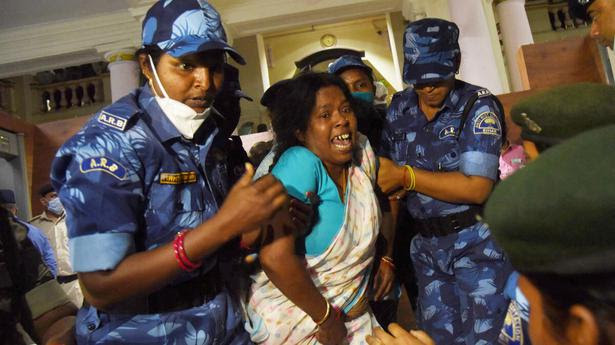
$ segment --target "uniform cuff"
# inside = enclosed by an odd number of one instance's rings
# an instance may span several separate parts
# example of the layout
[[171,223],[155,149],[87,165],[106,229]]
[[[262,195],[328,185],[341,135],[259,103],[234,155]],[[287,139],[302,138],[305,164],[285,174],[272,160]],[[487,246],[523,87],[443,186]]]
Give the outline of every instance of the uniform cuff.
[[128,233],[98,233],[96,234],[86,235],[73,238],[69,240],[69,247],[72,267],[74,272],[91,272],[105,270],[112,270],[128,255],[134,252],[134,244],[133,235]]
[[497,155],[476,151],[469,151],[461,154],[460,172],[461,172],[468,176],[480,176],[488,178],[492,180],[497,180],[499,163],[499,158]]

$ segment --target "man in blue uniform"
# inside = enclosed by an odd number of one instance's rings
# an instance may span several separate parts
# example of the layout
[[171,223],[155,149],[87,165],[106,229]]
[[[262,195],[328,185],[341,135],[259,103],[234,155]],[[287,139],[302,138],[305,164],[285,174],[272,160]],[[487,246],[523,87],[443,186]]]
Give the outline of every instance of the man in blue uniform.
[[100,111],[75,135],[60,148],[52,165],[52,181],[66,210],[72,268],[78,273],[86,301],[76,320],[76,336],[79,344],[145,344],[249,344],[236,303],[228,292],[218,270],[218,249],[230,240],[265,223],[288,200],[283,188],[271,175],[252,183],[253,168],[246,165],[247,171],[232,188],[228,184],[228,170],[224,155],[215,154],[215,147],[222,148],[228,136],[212,103],[222,87],[227,53],[239,63],[245,63],[242,57],[228,45],[219,15],[208,2],[201,0],[168,0],[156,2],[147,13],[143,23],[143,47],[138,53],[141,69],[149,83]]
[[358,123],[358,130],[363,134],[367,136],[373,149],[377,151],[379,148],[382,126],[386,112],[386,104],[375,105],[374,101],[376,88],[374,82],[373,72],[371,68],[365,64],[359,56],[351,55],[344,55],[332,62],[328,67],[328,72],[337,75],[344,80],[357,104],[356,114]]
[[418,324],[440,344],[494,344],[501,329],[508,302],[502,291],[512,268],[499,247],[492,240],[487,226],[476,219],[497,178],[498,172],[498,159],[502,140],[504,120],[497,101],[487,90],[455,79],[461,56],[458,42],[459,30],[455,24],[441,19],[424,19],[409,24],[404,34],[404,79],[411,87],[395,95],[389,108],[383,139],[382,154],[400,165],[391,167],[391,162],[383,158],[381,168],[394,170],[390,177],[408,190],[406,205],[418,233],[412,241],[410,252],[416,272],[419,288]]
[[17,218],[17,209],[14,191],[7,189],[2,189],[0,192],[0,206],[6,209],[13,216],[8,220],[11,222],[15,222],[20,224],[27,228],[27,236],[40,254],[43,261],[54,277],[57,277],[57,261],[49,240],[40,229],[28,223]]

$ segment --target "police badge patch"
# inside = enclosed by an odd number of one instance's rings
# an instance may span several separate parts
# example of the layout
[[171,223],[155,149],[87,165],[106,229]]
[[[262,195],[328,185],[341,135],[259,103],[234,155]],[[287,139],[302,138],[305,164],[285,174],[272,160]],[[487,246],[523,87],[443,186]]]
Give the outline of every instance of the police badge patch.
[[515,301],[511,301],[501,332],[499,336],[498,343],[502,345],[524,345],[524,334],[522,318],[520,312],[519,312],[517,303]]
[[492,112],[484,112],[479,115],[474,122],[473,134],[482,135],[490,135],[501,136],[501,126],[499,118]]
[[119,130],[124,131],[124,130],[126,126],[127,120],[109,113],[102,111],[99,115],[97,119],[98,122],[102,124]]
[[126,176],[126,169],[119,163],[110,158],[104,157],[91,157],[83,160],[80,166],[80,171],[83,173],[88,173],[96,171],[102,171],[111,175],[120,180],[124,180]]

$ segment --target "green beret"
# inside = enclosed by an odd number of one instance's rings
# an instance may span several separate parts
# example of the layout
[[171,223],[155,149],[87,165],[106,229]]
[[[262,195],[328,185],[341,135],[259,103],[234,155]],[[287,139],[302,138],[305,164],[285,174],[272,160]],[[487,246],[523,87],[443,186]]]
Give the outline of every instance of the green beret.
[[615,272],[615,124],[583,133],[548,150],[528,165],[497,185],[485,207],[484,219],[489,226],[496,240],[508,255],[514,267],[521,272],[571,274]]
[[522,128],[521,138],[534,142],[539,150],[543,150],[577,134],[593,128],[615,123],[615,88],[604,84],[585,83],[557,87],[531,96],[519,102],[511,108],[512,120]]

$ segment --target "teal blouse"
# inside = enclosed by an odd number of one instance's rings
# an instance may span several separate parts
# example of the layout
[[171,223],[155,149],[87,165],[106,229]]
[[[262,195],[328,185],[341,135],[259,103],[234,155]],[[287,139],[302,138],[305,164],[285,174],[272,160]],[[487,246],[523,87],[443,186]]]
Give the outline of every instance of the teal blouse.
[[286,150],[279,159],[272,170],[272,174],[281,181],[290,196],[294,197],[304,202],[309,203],[306,193],[311,191],[318,195],[320,201],[316,208],[317,218],[314,226],[305,238],[304,242],[306,255],[316,256],[325,252],[341,228],[344,220],[345,210],[345,205],[340,199],[337,187],[327,172],[322,162],[316,155],[306,148],[301,146],[295,146]]

